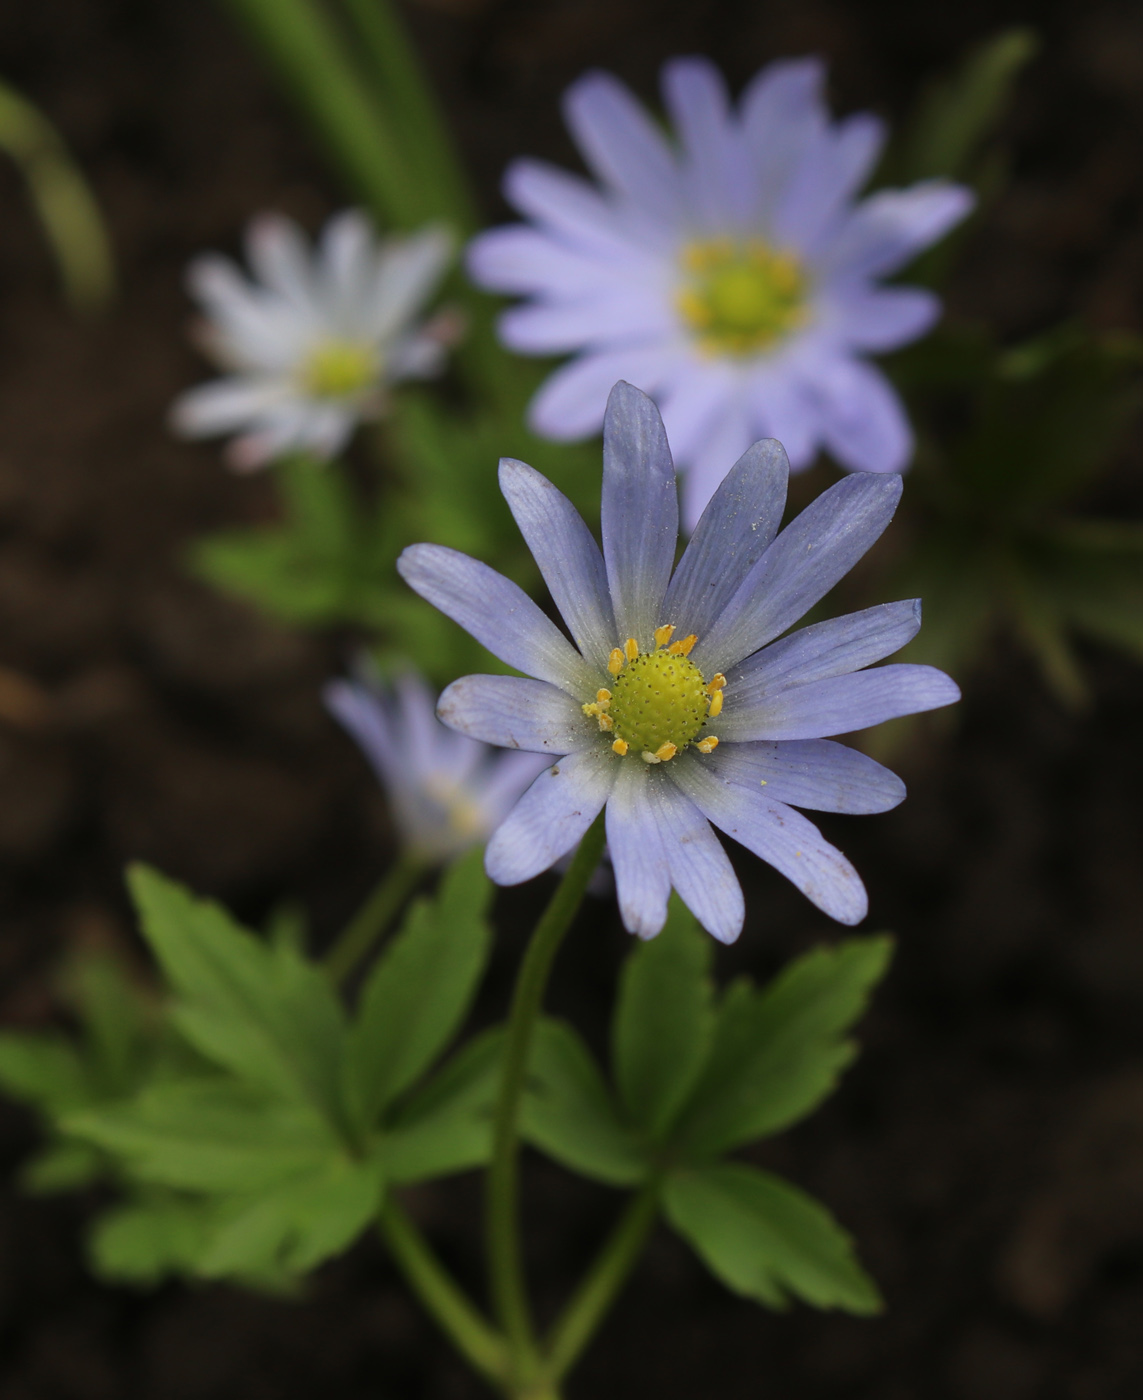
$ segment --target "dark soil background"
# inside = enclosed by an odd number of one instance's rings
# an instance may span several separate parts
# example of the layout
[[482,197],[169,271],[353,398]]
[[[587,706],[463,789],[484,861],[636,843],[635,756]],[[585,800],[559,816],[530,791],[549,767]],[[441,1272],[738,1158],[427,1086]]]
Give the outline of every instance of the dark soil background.
[[[0,6],[0,71],[51,114],[84,164],[107,213],[122,271],[123,297],[102,322],[84,325],[60,307],[51,264],[15,173],[0,164],[0,1020],[31,1028],[53,1018],[52,966],[83,939],[135,946],[119,875],[136,855],[257,917],[283,892],[302,898],[327,939],[390,858],[384,807],[360,759],[320,710],[318,685],[345,662],[345,640],[291,634],[190,581],[178,564],[184,542],[209,529],[267,514],[266,485],[227,476],[214,447],[176,444],[162,423],[172,395],[206,373],[186,343],[182,267],[202,247],[235,248],[243,221],[262,207],[284,208],[313,227],[344,199],[320,156],[220,11],[200,0],[12,0]],[[1012,646],[1001,645],[968,686],[957,729],[906,762],[911,800],[885,817],[826,824],[867,877],[875,926],[898,932],[900,957],[862,1032],[867,1052],[827,1110],[758,1155],[826,1199],[854,1233],[890,1304],[883,1319],[860,1321],[798,1309],[777,1317],[727,1294],[663,1231],[569,1389],[569,1395],[874,1400],[1123,1400],[1143,1394],[1143,927],[1141,671],[1107,653],[1084,653],[1098,700],[1086,714],[1062,711]],[[554,97],[585,65],[606,64],[648,96],[665,55],[705,50],[740,84],[768,58],[819,50],[831,59],[835,106],[902,114],[923,82],[1007,22],[1033,22],[1046,41],[1007,123],[1014,181],[976,236],[950,299],[954,314],[984,315],[1015,337],[1074,314],[1102,327],[1139,327],[1143,250],[1143,20],[1134,3],[1051,4],[684,0],[429,0],[410,11],[495,217],[497,173],[521,149],[571,162]],[[167,1287],[151,1296],[97,1286],[84,1269],[81,1238],[97,1199],[28,1200],[7,1184],[0,1199],[0,1400],[258,1400],[473,1397],[482,1393],[408,1300],[373,1240],[318,1273],[304,1301],[284,1304],[220,1288]],[[528,1231],[541,1307],[554,1308],[615,1212],[617,1197],[529,1159]],[[718,970],[768,973],[789,955],[837,932],[771,872],[743,860],[751,923]],[[595,907],[562,955],[554,1005],[598,1035],[625,939],[607,905]],[[420,1191],[411,1203],[439,1247],[477,1288],[476,1185],[467,1178]],[[483,1012],[497,1015],[539,887],[502,898],[505,931]],[[0,1161],[6,1181],[36,1140],[28,1115],[0,1105]],[[1117,499],[1143,505],[1138,439],[1118,466]]]

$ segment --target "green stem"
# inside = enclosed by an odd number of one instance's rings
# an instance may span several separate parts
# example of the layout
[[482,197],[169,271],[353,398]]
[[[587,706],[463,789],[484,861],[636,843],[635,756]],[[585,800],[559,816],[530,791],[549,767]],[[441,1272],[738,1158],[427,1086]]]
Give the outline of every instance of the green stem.
[[474,202],[437,102],[424,75],[422,64],[394,7],[388,0],[341,0],[360,37],[363,55],[376,75],[379,99],[402,138],[402,150],[410,167],[418,172],[418,182],[434,195],[428,201],[437,217],[448,217],[462,234],[474,232],[477,226]]
[[506,1035],[499,1097],[494,1118],[493,1151],[486,1181],[486,1233],[491,1291],[497,1314],[512,1346],[516,1384],[521,1385],[528,1373],[534,1373],[538,1360],[523,1274],[517,1206],[518,1180],[518,1118],[532,1038],[555,954],[576,913],[601,854],[604,842],[604,825],[602,812],[584,837],[561,882],[536,927],[518,973]]
[[329,975],[336,983],[346,977],[366,954],[389,925],[427,868],[424,862],[406,853],[401,855],[380,880],[365,902],[344,929],[325,956],[324,965]]
[[392,1255],[418,1299],[458,1350],[479,1373],[499,1388],[506,1384],[509,1356],[504,1340],[489,1324],[443,1268],[416,1226],[391,1193],[387,1194],[379,1219],[380,1232]]
[[624,1284],[641,1253],[658,1214],[659,1184],[651,1181],[630,1202],[582,1283],[553,1329],[545,1350],[545,1374],[555,1382],[559,1381],[576,1361]]

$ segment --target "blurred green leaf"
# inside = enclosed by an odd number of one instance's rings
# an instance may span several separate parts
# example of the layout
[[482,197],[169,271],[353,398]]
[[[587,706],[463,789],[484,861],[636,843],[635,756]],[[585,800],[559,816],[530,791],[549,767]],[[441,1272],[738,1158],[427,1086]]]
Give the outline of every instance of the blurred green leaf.
[[108,1164],[105,1156],[86,1144],[64,1139],[55,1142],[22,1165],[19,1176],[20,1187],[31,1194],[44,1195],[61,1193],[81,1188],[95,1181],[106,1173]]
[[140,915],[142,929],[178,998],[171,1014],[174,1024],[202,1054],[248,1082],[311,1105],[332,1123],[339,1122],[341,1104],[339,1076],[344,1037],[344,1015],[333,988],[322,970],[286,947],[272,948],[238,925],[219,905],[192,897],[184,888],[141,864],[130,868],[128,882]]
[[575,1172],[612,1185],[633,1185],[645,1179],[651,1169],[635,1133],[625,1124],[591,1055],[573,1028],[561,1021],[545,1018],[537,1026],[521,1120],[523,1135],[537,1147]]
[[713,944],[681,900],[672,895],[667,923],[657,937],[637,946],[625,962],[621,975],[613,1029],[613,1064],[620,1095],[631,1121],[639,1125],[656,1141],[664,1136],[691,1092],[708,1056],[714,1027],[713,988],[710,972]]
[[348,1034],[345,1064],[345,1085],[355,1123],[368,1127],[384,1107],[422,1075],[455,1034],[470,1007],[490,951],[491,933],[486,916],[494,890],[483,869],[483,851],[476,849],[457,859],[444,875],[435,899],[415,901],[401,930],[377,959],[362,989],[357,1015]]
[[795,961],[758,993],[744,980],[731,986],[720,1007],[710,1055],[674,1135],[677,1148],[691,1160],[711,1157],[791,1125],[812,1111],[834,1088],[841,1073],[855,1057],[856,1045],[844,1035],[866,1007],[870,994],[888,968],[893,940],[883,936],[848,940],[832,948],[818,948]]
[[490,1154],[493,1111],[499,1087],[502,1032],[495,1028],[474,1039],[457,1052],[431,1080],[394,1109],[385,1122],[380,1149],[388,1176],[399,1184],[441,1176],[486,1163]]
[[742,1164],[722,1164],[670,1175],[665,1183],[664,1204],[668,1220],[696,1251],[713,1273],[733,1290],[776,1309],[786,1307],[789,1295],[821,1308],[839,1308],[858,1315],[876,1314],[882,1305],[877,1289],[856,1260],[852,1241],[822,1205],[780,1178]]
[[108,1281],[151,1287],[169,1276],[191,1273],[205,1245],[210,1209],[209,1205],[200,1199],[182,1197],[169,1193],[148,1193],[142,1197],[106,1211],[95,1222],[88,1237],[88,1252],[93,1272]]
[[12,1096],[48,1114],[63,1113],[87,1103],[93,1093],[87,1067],[72,1044],[64,1036],[53,1033],[32,1034],[9,1032],[0,1035],[0,1084]]

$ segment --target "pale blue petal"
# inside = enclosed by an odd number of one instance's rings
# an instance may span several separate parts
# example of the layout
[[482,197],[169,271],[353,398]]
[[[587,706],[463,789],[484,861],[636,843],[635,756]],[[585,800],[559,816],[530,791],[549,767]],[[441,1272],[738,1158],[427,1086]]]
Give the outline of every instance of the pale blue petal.
[[738,123],[732,120],[726,82],[716,65],[704,58],[682,58],[665,63],[661,80],[665,103],[683,147],[686,160],[683,172],[691,215],[703,228],[725,235],[728,230],[743,226],[757,206],[758,192],[754,165],[748,158]]
[[897,472],[906,468],[913,453],[913,435],[905,410],[895,391],[881,372],[865,361],[846,358],[831,361],[818,376],[814,386],[821,404],[822,435],[827,448],[841,465],[852,470],[866,472]]
[[780,245],[793,247],[812,256],[825,236],[831,233],[838,216],[870,174],[884,144],[886,129],[880,120],[869,114],[856,114],[834,127],[825,129],[808,147],[782,198],[775,215],[774,231]]
[[669,586],[664,607],[667,620],[675,623],[681,635],[693,632],[702,637],[711,628],[739,584],[775,538],[785,507],[789,463],[781,444],[768,438],[751,446],[725,476],[702,515]]
[[572,503],[543,475],[521,462],[505,458],[500,462],[499,475],[501,490],[579,651],[602,670],[606,666],[610,652],[618,643],[604,563],[598,545]]
[[[753,156],[759,183],[759,213],[765,218],[776,208],[791,177],[802,161],[808,148],[826,127],[829,117],[822,95],[825,73],[821,60],[813,58],[776,61],[768,65],[746,86],[740,102],[741,122],[745,140]],[[767,220],[766,233],[773,232]]]
[[571,303],[550,304],[542,302],[513,307],[501,316],[498,325],[501,340],[509,348],[523,354],[560,354],[590,346],[634,343],[675,335],[676,328],[673,308],[657,287],[642,287],[628,279],[616,285],[603,285],[595,288],[591,297]]
[[486,851],[485,866],[489,877],[500,885],[514,885],[530,879],[549,868],[579,842],[607,800],[613,788],[620,762],[607,748],[594,748],[562,759],[539,776],[491,838]]
[[510,163],[504,178],[504,195],[517,210],[543,224],[571,245],[610,256],[630,254],[630,244],[618,228],[612,208],[594,187],[582,178],[538,160],[522,158]]
[[511,225],[492,229],[475,237],[467,246],[466,267],[473,280],[483,288],[512,293],[543,293],[559,298],[572,298],[597,292],[601,282],[613,281],[617,274],[611,258],[602,259],[598,254],[571,248],[545,233],[524,225]]
[[693,530],[728,469],[757,439],[751,420],[749,405],[740,379],[732,393],[726,398],[699,447],[688,457],[682,479],[682,497],[684,529]]
[[611,390],[605,415],[601,517],[603,549],[614,613],[621,640],[636,637],[642,650],[652,648],[654,631],[663,621],[663,603],[673,566],[678,533],[678,506],[674,467],[661,416],[651,398],[622,380]]
[[933,326],[941,314],[941,299],[928,289],[913,287],[880,287],[858,285],[829,288],[826,293],[822,310],[823,316],[830,328],[844,344],[858,349],[881,352],[892,350],[921,336]]
[[482,563],[447,547],[430,544],[416,544],[405,549],[397,562],[398,572],[417,593],[459,624],[506,664],[559,687],[574,696],[594,695],[596,674],[571,646],[561,632],[517,585]]
[[676,373],[680,358],[676,352],[656,345],[651,347],[628,347],[602,352],[589,352],[560,367],[545,380],[529,405],[528,423],[540,436],[559,441],[576,440],[598,432],[602,425],[609,391],[619,379],[636,383],[648,393],[654,393]]
[[584,75],[566,91],[563,104],[565,120],[588,165],[601,180],[649,216],[648,225],[673,225],[681,216],[681,185],[673,153],[653,120],[624,84],[608,73],[596,71]]
[[905,784],[888,769],[862,753],[827,739],[796,741],[722,744],[702,762],[717,779],[754,792],[764,788],[766,798],[796,807],[850,814],[870,814],[888,811],[900,804],[906,796]]
[[737,394],[741,376],[738,368],[725,360],[695,354],[692,348],[685,368],[656,396],[676,464],[687,463],[700,451],[722,418],[727,404]]
[[960,698],[959,688],[948,676],[933,667],[910,664],[896,664],[793,686],[747,704],[727,705],[714,727],[720,739],[729,742],[775,739],[804,739],[851,733],[892,719],[949,705]]
[[816,827],[792,808],[767,798],[761,786],[741,786],[732,780],[728,782],[702,766],[701,756],[688,753],[675,760],[674,780],[712,823],[790,879],[819,909],[845,925],[859,924],[867,912],[867,899],[860,877],[847,859],[823,838]]
[[921,601],[916,599],[879,605],[808,626],[790,634],[750,656],[730,673],[724,699],[729,708],[741,703],[751,704],[773,691],[863,669],[893,654],[913,639],[921,626]]
[[905,190],[883,190],[868,197],[848,216],[830,246],[822,271],[869,277],[894,273],[922,250],[935,242],[970,213],[976,198],[969,189],[940,179],[921,182]]
[[607,805],[606,824],[607,844],[615,876],[617,898],[625,929],[643,938],[654,937],[661,929],[666,919],[671,883],[668,853],[649,799],[650,777],[645,765],[624,759],[618,765],[618,776]]
[[649,793],[670,867],[671,883],[704,929],[721,942],[730,943],[736,940],[743,927],[745,908],[742,891],[728,856],[712,830],[706,817],[674,783],[669,772],[647,774]]
[[692,659],[706,675],[716,670],[724,671],[786,630],[835,585],[878,538],[891,520],[903,488],[900,476],[865,473],[844,478],[812,502],[778,537],[742,582],[709,635],[700,638]]
[[445,689],[438,702],[437,715],[449,727],[469,737],[498,747],[561,755],[603,743],[597,725],[586,718],[579,703],[562,690],[543,681],[504,676],[470,675],[455,681]]
[[796,368],[788,364],[761,365],[752,376],[749,387],[749,402],[755,436],[776,438],[785,448],[792,472],[798,472],[812,464],[820,444],[820,410],[809,387],[804,383]]

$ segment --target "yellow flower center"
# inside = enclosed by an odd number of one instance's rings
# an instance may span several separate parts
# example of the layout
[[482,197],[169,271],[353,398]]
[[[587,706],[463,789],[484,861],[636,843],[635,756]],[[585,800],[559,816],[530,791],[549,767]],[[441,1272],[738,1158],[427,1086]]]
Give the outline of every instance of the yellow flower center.
[[309,354],[302,367],[301,376],[305,389],[315,397],[336,399],[352,396],[368,388],[376,378],[379,367],[378,356],[373,346],[349,341],[330,340],[319,343]]
[[612,651],[608,669],[613,679],[611,689],[600,688],[594,701],[583,705],[584,714],[597,719],[600,730],[612,736],[612,750],[621,757],[633,752],[649,765],[668,761],[694,743],[701,752],[710,754],[719,742],[713,734],[697,738],[708,718],[715,718],[721,711],[725,679],[719,672],[708,683],[688,655],[698,639],[692,634],[672,644],[673,624],[666,624],[655,630],[655,650],[641,654],[635,639]]
[[746,357],[767,349],[806,320],[807,284],[801,264],[793,254],[776,251],[760,238],[737,242],[727,239],[691,243],[684,251],[682,262],[686,281],[676,300],[680,311],[702,347],[710,353]]
[[486,821],[479,804],[462,785],[438,774],[427,777],[423,784],[426,793],[444,812],[449,830],[462,840],[476,841],[485,834]]

